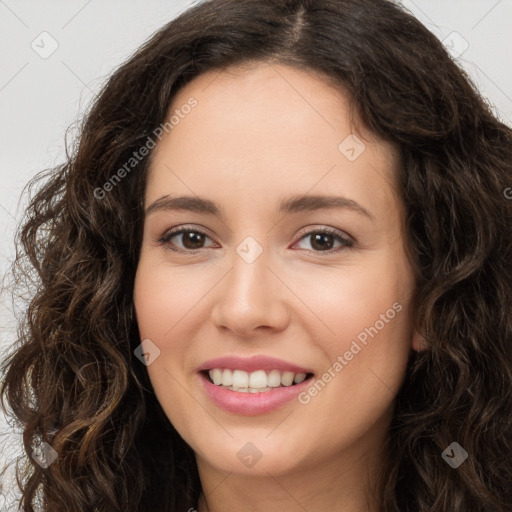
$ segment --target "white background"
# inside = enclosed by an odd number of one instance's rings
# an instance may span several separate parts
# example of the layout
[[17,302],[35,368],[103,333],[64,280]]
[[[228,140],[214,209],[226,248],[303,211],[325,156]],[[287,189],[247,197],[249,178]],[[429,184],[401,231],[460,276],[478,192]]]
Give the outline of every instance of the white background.
[[[23,209],[23,202],[19,203],[21,189],[36,172],[64,162],[64,132],[83,113],[110,73],[156,30],[195,2],[191,0],[72,0],[32,1],[0,0],[0,272],[3,276],[15,254],[12,241],[15,226]],[[441,40],[459,50],[469,47],[456,59],[495,107],[497,113],[508,125],[512,125],[512,0],[403,0],[402,4],[416,16]],[[0,302],[0,350],[7,350],[14,340],[14,323],[10,298],[4,292]],[[10,434],[6,424],[0,416],[0,466],[17,455],[21,449],[19,433]],[[58,42],[58,49],[45,60],[32,48],[32,44],[49,49],[52,40],[40,35],[45,30]],[[0,509],[7,510],[0,493]]]

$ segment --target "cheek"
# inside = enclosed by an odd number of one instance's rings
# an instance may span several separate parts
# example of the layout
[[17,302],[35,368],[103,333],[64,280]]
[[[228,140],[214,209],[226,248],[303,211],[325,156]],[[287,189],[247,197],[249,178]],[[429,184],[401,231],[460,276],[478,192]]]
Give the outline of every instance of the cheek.
[[356,294],[357,289],[350,290],[347,285],[347,295],[342,298],[340,306],[327,320],[336,333],[328,339],[316,337],[316,344],[324,354],[322,372],[300,398],[305,419],[313,417],[325,426],[318,432],[307,432],[302,441],[317,442],[317,438],[329,439],[329,447],[325,446],[326,450],[343,446],[389,416],[393,407],[393,403],[402,383],[410,351],[411,335],[409,325],[407,304],[397,298],[397,293],[378,294],[374,287],[367,288],[370,295]]
[[318,273],[313,280],[302,277],[299,294],[304,297],[314,316],[307,315],[323,328],[323,333],[330,332],[330,338],[339,340],[341,345],[363,333],[360,337],[364,339],[364,330],[377,324],[378,331],[390,331],[391,324],[403,326],[402,317],[406,317],[406,307],[410,299],[410,284],[404,276],[408,276],[408,270],[396,260],[395,261],[383,258],[375,258],[365,266],[355,265],[331,270],[323,275]]
[[160,264],[156,262],[141,260],[136,275],[134,291],[134,300],[138,323],[141,336],[163,340],[169,336],[172,330],[178,329],[180,321],[193,312],[193,308],[203,299],[213,285],[201,271],[194,272],[187,268],[178,268]]
[[385,402],[398,391],[410,351],[412,336],[409,306],[411,292],[413,283],[410,270],[399,257],[393,258],[387,256],[374,260],[363,268],[355,266],[331,275],[314,285],[318,315],[331,332],[328,336],[316,337],[317,343],[326,357],[326,370],[337,376],[332,381],[331,392],[323,394],[326,404],[340,394],[355,407],[360,407],[372,397],[376,398],[374,405],[379,410],[379,401]]
[[192,335],[191,326],[201,325],[195,316],[198,310],[194,309],[212,286],[201,272],[191,272],[189,268],[180,269],[156,262],[150,259],[141,258],[134,283],[134,302],[140,337],[141,340],[149,338],[159,349],[160,355],[146,368],[156,396],[170,421],[179,429],[192,423],[193,417],[189,394],[183,390],[184,377],[183,372],[185,366],[190,366],[188,359],[190,350],[189,341]]

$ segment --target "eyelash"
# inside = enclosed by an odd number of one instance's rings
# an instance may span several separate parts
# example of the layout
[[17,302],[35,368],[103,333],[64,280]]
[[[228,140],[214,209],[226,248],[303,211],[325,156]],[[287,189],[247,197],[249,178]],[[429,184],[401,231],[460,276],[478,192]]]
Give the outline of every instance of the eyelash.
[[[341,242],[342,246],[336,249],[331,249],[327,251],[318,251],[305,249],[308,253],[312,253],[316,255],[331,255],[345,249],[349,249],[353,247],[354,243],[351,239],[344,237],[334,230],[329,228],[311,230],[300,234],[299,239],[294,244],[305,238],[314,234],[321,234],[334,236],[335,240]],[[190,228],[183,227],[169,230],[161,237],[157,241],[159,245],[165,245],[166,248],[174,252],[185,254],[196,254],[207,248],[202,248],[194,250],[185,250],[173,248],[169,241],[175,236],[189,232],[201,234],[208,238],[210,238],[205,232],[197,228]]]

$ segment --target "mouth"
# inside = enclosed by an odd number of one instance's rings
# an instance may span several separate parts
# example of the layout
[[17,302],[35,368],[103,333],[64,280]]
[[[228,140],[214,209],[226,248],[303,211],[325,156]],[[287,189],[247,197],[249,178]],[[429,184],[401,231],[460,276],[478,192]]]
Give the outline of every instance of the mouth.
[[286,360],[264,355],[255,355],[248,358],[235,355],[230,355],[206,361],[197,369],[201,387],[206,395],[214,405],[228,412],[239,415],[252,416],[269,413],[280,408],[293,403],[293,398],[297,399],[311,384],[314,374],[311,370]]
[[211,368],[200,372],[206,380],[217,387],[240,393],[265,393],[282,388],[289,388],[294,387],[313,378],[314,374],[310,372],[298,372],[284,371],[276,369],[269,370],[261,369],[249,372],[241,369],[217,368]]

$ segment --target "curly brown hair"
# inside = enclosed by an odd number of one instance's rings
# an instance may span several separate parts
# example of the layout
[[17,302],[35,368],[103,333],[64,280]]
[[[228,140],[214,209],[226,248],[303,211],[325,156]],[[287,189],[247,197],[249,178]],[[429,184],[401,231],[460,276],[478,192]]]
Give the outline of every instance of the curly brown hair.
[[[417,278],[414,306],[415,326],[427,342],[427,351],[412,352],[397,400],[388,442],[393,456],[382,474],[382,510],[388,512],[504,512],[512,510],[512,203],[504,192],[512,185],[512,130],[498,119],[470,79],[451,58],[439,40],[410,14],[388,0],[212,0],[196,5],[160,29],[111,76],[85,118],[77,142],[63,165],[39,174],[29,186],[30,202],[16,238],[18,249],[14,270],[19,286],[26,278],[34,288],[12,352],[3,365],[2,404],[23,428],[24,463],[20,471],[21,510],[32,511],[39,495],[44,512],[183,511],[196,506],[201,488],[193,452],[170,423],[156,399],[145,368],[133,354],[140,340],[133,307],[133,284],[138,261],[144,215],[143,198],[151,151],[116,182],[109,181],[166,119],[171,101],[178,90],[201,73],[248,61],[272,61],[323,74],[349,93],[355,110],[370,130],[399,147],[401,199],[406,207],[409,249]],[[28,456],[36,442],[46,441],[59,455],[46,470]],[[469,453],[468,460],[453,470],[440,455],[455,440]]]

